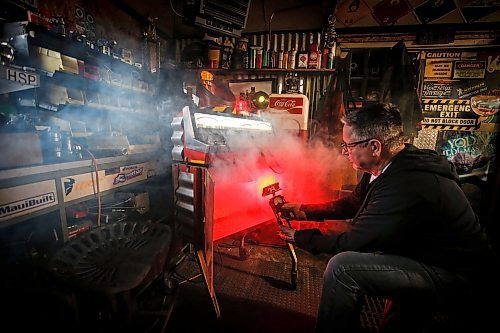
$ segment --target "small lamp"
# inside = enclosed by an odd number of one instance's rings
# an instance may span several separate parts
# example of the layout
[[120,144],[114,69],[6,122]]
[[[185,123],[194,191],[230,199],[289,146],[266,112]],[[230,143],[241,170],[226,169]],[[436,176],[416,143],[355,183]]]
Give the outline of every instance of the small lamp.
[[262,91],[257,91],[259,92],[256,92],[253,98],[253,103],[257,109],[264,109],[268,107],[269,105],[270,99],[268,94]]

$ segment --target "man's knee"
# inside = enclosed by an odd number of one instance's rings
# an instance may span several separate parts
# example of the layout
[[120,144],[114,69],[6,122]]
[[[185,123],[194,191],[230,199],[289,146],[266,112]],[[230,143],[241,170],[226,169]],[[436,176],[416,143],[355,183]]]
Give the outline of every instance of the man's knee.
[[324,280],[331,280],[337,277],[346,271],[346,268],[356,263],[360,253],[352,251],[345,251],[347,252],[342,252],[335,255],[330,259],[325,270],[324,275]]

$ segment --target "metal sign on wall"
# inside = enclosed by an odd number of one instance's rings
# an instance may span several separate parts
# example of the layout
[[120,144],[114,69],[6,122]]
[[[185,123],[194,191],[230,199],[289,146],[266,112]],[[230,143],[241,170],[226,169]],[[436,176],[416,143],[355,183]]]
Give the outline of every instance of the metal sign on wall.
[[478,124],[478,115],[473,112],[470,105],[470,100],[450,99],[422,99],[423,105],[424,119],[422,122],[423,127],[430,128],[448,130],[461,130],[468,131],[476,129]]
[[421,93],[424,115],[424,119],[422,123],[423,128],[442,130],[469,131],[496,131],[497,129],[500,94],[499,85],[500,81],[495,64],[500,58],[500,52],[442,50],[444,51],[429,51],[424,53],[425,67]]
[[29,214],[58,204],[55,180],[50,180],[22,185],[9,188],[0,189],[0,221],[5,221],[9,219]]
[[[114,188],[123,186],[147,179],[149,170],[148,163],[142,163],[133,165],[121,167],[118,169],[109,171],[105,170],[98,171],[99,191],[106,191]],[[64,202],[67,202],[97,193],[97,184],[96,173],[86,173],[82,174],[68,176],[61,179],[62,187],[64,190]]]

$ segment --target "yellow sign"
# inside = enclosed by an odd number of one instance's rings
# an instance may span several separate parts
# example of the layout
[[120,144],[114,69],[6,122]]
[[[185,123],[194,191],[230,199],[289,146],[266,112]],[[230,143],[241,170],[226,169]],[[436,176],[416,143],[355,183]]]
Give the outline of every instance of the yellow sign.
[[424,78],[427,79],[449,79],[452,77],[453,65],[453,61],[448,59],[426,59]]

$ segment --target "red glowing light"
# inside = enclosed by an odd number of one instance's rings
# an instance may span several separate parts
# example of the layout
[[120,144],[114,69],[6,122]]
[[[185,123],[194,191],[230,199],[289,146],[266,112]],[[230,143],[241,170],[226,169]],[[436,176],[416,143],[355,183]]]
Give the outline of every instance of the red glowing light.
[[264,187],[271,185],[277,182],[278,182],[275,176],[271,174],[268,174],[258,179],[257,182],[258,196],[262,195],[262,191]]
[[235,106],[236,112],[245,111],[247,110],[248,106],[247,101],[244,99],[242,99],[238,98],[235,104]]

